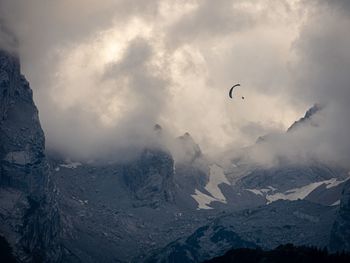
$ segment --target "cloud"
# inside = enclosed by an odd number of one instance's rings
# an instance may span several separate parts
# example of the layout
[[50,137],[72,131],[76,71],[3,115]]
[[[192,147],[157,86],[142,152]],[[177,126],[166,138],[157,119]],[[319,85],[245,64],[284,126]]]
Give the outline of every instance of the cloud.
[[350,157],[350,146],[347,133],[350,128],[350,119],[348,115],[350,111],[350,105],[348,99],[350,96],[350,76],[346,70],[350,65],[350,57],[349,53],[350,37],[347,33],[350,23],[350,13],[339,9],[337,3],[342,5],[342,1],[332,1],[333,6],[321,2],[310,10],[310,15],[308,19],[308,23],[303,27],[297,40],[294,45],[298,58],[293,66],[293,77],[295,86],[292,90],[294,96],[298,96],[302,100],[311,100],[321,103],[325,105],[324,113],[325,117],[319,120],[319,127],[314,131],[305,131],[305,136],[309,136],[302,145],[312,151],[322,159],[341,162],[345,165],[348,165],[347,161]]
[[0,21],[0,47],[8,52],[17,53],[18,49],[18,43],[16,39],[12,33],[6,28],[5,24]]
[[[167,96],[167,87],[170,83],[162,73],[163,69],[154,63],[154,53],[153,48],[146,39],[138,37],[127,42],[120,58],[101,64],[97,64],[90,60],[91,51],[96,47],[80,46],[72,52],[70,59],[64,59],[58,69],[59,74],[56,83],[53,83],[51,89],[47,89],[44,97],[53,96],[56,107],[47,108],[41,115],[46,119],[60,112],[59,116],[46,127],[48,140],[52,140],[48,147],[64,152],[68,152],[75,157],[103,156],[103,152],[109,154],[113,152],[123,152],[121,156],[125,155],[126,149],[136,150],[154,143],[153,125],[158,122]],[[68,131],[62,133],[62,126],[65,130],[68,125]],[[86,60],[81,66],[81,60]],[[76,86],[74,91],[69,90]],[[102,54],[97,54],[101,59]]]
[[232,35],[234,32],[243,30],[251,26],[255,21],[254,17],[252,16],[244,10],[234,5],[232,1],[223,0],[215,1],[205,0],[196,3],[195,7],[190,11],[179,17],[177,21],[170,26],[168,34],[171,45],[177,45],[184,44],[195,41],[207,41],[211,39],[223,38],[227,35]]
[[[312,105],[317,102],[325,104],[322,121],[317,129],[308,127],[292,136],[276,136],[276,142],[260,151],[270,160],[288,148],[284,155],[293,156],[316,155],[320,158],[330,160],[347,158],[350,151],[346,136],[348,128],[349,69],[349,15],[347,1],[282,1],[272,0],[259,2],[247,0],[235,1],[222,0],[218,1],[132,1],[120,0],[88,1],[0,0],[1,24],[15,35],[18,40],[23,69],[33,88],[43,127],[46,133],[48,147],[72,156],[88,158],[92,155],[99,155],[125,152],[126,148],[140,148],[154,142],[152,126],[158,122],[173,138],[188,131],[201,146],[204,152],[212,154],[246,147],[255,143],[257,137],[268,133],[281,134]],[[227,95],[229,88],[237,82],[242,85],[234,99],[230,100]],[[0,43],[3,47],[5,38]]]

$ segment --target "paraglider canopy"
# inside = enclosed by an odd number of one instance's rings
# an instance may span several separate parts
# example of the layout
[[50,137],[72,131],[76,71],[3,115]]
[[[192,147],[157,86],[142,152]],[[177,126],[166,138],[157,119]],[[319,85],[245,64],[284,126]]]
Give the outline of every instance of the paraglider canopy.
[[232,100],[233,96],[232,98],[233,91],[235,87],[242,86],[240,84],[236,84],[233,86],[232,87],[229,92],[229,96]]

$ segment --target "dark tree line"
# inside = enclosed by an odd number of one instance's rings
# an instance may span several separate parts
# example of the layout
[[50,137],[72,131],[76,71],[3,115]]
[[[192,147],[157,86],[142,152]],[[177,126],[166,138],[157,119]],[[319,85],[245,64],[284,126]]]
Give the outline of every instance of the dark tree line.
[[13,263],[17,262],[15,258],[12,253],[12,249],[7,241],[4,237],[0,236],[0,262],[7,263]]
[[321,263],[350,263],[350,253],[338,253],[330,254],[325,247],[325,249],[321,249],[314,247],[308,247],[302,246],[298,247],[291,244],[282,245],[274,249],[269,251],[265,251],[259,248],[254,249],[244,248],[236,249],[232,249],[222,256],[214,258],[205,263],[229,263],[233,262],[242,263],[296,263],[310,263],[314,262]]

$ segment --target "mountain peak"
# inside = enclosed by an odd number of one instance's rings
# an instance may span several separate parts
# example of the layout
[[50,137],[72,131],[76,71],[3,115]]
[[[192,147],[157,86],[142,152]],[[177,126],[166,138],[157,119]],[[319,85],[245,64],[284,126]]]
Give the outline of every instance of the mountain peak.
[[157,132],[162,130],[162,128],[159,124],[155,124],[153,128],[154,131],[158,131]]
[[195,143],[191,135],[189,134],[191,133],[185,132],[184,134],[178,137],[178,139],[183,140],[191,141],[191,142]]
[[199,146],[194,140],[190,134],[191,133],[186,132],[181,136],[177,137],[179,144],[179,146],[182,158],[180,159],[185,160],[192,162],[197,158],[203,155]]
[[[296,121],[288,128],[287,132],[293,131],[302,125],[306,123],[309,123],[314,115],[324,108],[319,104],[315,103],[312,107],[307,110],[304,116],[297,121]],[[315,125],[311,123],[314,127]]]

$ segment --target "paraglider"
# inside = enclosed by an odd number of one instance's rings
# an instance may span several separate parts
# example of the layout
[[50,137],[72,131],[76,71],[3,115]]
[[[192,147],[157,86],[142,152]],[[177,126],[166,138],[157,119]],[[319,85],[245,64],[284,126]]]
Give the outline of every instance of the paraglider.
[[[229,96],[232,100],[233,97],[232,96],[233,91],[235,87],[242,86],[240,84],[236,84],[233,86],[232,87],[229,92]],[[244,97],[241,98],[244,99]]]

